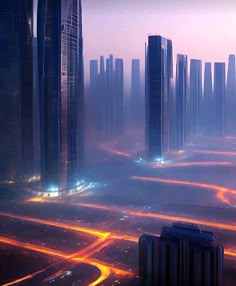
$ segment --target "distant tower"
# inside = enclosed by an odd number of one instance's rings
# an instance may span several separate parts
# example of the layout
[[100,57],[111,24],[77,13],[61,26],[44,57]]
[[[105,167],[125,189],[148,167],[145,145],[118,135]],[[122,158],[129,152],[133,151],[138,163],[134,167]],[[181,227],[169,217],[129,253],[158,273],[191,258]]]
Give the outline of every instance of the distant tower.
[[50,1],[40,0],[38,6],[38,26],[39,76],[40,104],[41,140],[41,176],[42,186],[48,190],[57,191],[76,186],[83,159],[83,51],[82,26],[82,15],[81,0],[72,0]]
[[90,60],[90,96],[94,99],[92,100],[96,100],[97,94],[97,89],[98,73],[98,61],[96,60]]
[[150,156],[154,158],[161,158],[168,150],[169,125],[168,102],[168,79],[170,78],[168,66],[168,40],[160,36],[149,36],[148,41],[147,55],[146,96],[146,137],[147,149]]
[[119,134],[123,132],[123,125],[124,117],[123,107],[124,87],[124,76],[123,59],[115,59],[115,65],[114,84],[114,93],[113,97],[114,103],[114,133]]
[[215,115],[214,113],[215,118],[214,123],[215,121],[215,135],[218,136],[224,136],[224,116],[225,96],[225,68],[225,63],[215,63],[214,66],[214,91],[215,111]]
[[105,132],[107,137],[110,138],[113,136],[114,132],[114,122],[113,118],[114,112],[114,99],[113,95],[114,87],[114,79],[113,60],[113,55],[110,55],[109,58],[106,59],[106,91],[105,110],[105,118],[106,116],[105,123]]
[[204,76],[204,94],[203,98],[204,102],[204,108],[203,127],[204,127],[203,132],[206,135],[211,135],[213,131],[213,95],[212,76],[212,69],[210,61],[205,63]]
[[26,179],[32,176],[33,172],[33,0],[1,0],[0,3],[0,132],[1,136],[0,145],[0,180],[11,179],[15,180],[22,179]]
[[99,105],[99,100],[100,95],[98,89],[99,86],[97,85],[99,84],[98,79],[98,60],[90,60],[90,79],[89,98],[86,100],[88,100],[90,108],[91,108],[90,115],[89,119],[93,122],[93,126],[97,131],[99,128],[99,122],[100,124],[99,115],[100,117],[99,110],[100,112]]
[[175,115],[176,113],[176,148],[178,149],[182,149],[186,140],[186,126],[187,104],[187,81],[188,77],[187,66],[187,56],[178,54],[177,56],[176,73],[176,103],[175,101],[176,110]]
[[105,128],[105,115],[106,97],[106,81],[105,70],[105,66],[104,57],[102,56],[100,56],[100,68],[98,82],[98,92],[99,90],[98,99],[99,118],[99,126],[101,131],[104,132]]
[[201,60],[191,59],[190,64],[190,114],[189,112],[190,117],[189,120],[190,124],[190,133],[193,137],[198,135],[199,133],[200,117],[200,107],[202,99],[202,64]]
[[131,97],[137,101],[140,97],[141,94],[140,89],[140,60],[138,59],[132,59],[131,70]]
[[138,59],[132,59],[131,70],[131,89],[130,108],[131,118],[135,124],[139,123],[140,115],[141,95],[140,73],[140,60]]
[[182,286],[199,285],[222,286],[223,266],[224,251],[223,246],[216,244],[214,235],[212,233],[200,230],[197,225],[185,223],[174,223],[172,227],[163,227],[161,237],[145,234],[139,239],[139,267],[140,277],[142,284],[147,286],[151,285],[160,286]]
[[227,84],[226,103],[226,125],[229,135],[236,135],[236,127],[235,129],[236,119],[235,111],[236,103],[236,72],[235,59],[235,55],[229,55],[228,67],[227,80]]

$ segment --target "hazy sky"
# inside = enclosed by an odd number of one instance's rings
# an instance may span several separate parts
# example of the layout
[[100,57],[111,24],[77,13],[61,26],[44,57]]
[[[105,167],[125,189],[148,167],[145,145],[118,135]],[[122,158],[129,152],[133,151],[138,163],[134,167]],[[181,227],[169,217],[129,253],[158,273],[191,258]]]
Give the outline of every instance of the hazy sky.
[[158,34],[173,40],[174,54],[181,53],[187,54],[191,58],[198,58],[204,61],[226,61],[230,53],[236,54],[236,0],[82,0],[83,10],[83,30],[84,44],[85,70],[86,80],[88,77],[88,63],[89,59],[97,58],[101,55],[108,56],[111,52],[116,57],[124,58],[125,63],[126,75],[130,74],[130,64],[132,58],[141,58],[143,67],[144,51],[144,45],[147,40],[149,34]]

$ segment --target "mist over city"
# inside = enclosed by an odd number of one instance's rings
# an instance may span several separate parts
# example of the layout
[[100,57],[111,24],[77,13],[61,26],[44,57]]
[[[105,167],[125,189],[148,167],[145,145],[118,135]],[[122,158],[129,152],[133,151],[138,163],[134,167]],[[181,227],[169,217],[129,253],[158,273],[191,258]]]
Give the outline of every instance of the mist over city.
[[14,285],[39,286],[44,285],[67,286],[123,285],[166,286],[234,286],[236,282],[236,176],[236,3],[232,1],[186,1],[122,0],[118,1],[96,0],[0,0],[0,228],[0,286]]

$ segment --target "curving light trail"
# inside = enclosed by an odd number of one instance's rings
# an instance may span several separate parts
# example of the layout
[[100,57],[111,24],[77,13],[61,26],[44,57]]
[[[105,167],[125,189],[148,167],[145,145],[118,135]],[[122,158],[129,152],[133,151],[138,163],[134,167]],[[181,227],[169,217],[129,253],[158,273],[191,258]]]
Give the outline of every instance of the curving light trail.
[[106,144],[100,144],[100,147],[107,152],[112,154],[119,155],[125,157],[130,157],[131,155],[127,153],[123,152],[119,150],[114,149],[105,145]]
[[236,190],[230,188],[219,186],[220,185],[202,183],[196,182],[187,181],[170,179],[166,179],[153,177],[133,176],[132,175],[131,179],[136,180],[154,182],[165,183],[169,184],[182,185],[188,186],[197,187],[210,190],[211,191],[215,191],[216,193],[217,198],[222,202],[230,205],[234,205],[234,202],[226,198],[225,195],[226,193],[234,198],[236,197]]
[[209,154],[222,155],[226,155],[235,156],[236,154],[236,152],[232,152],[228,151],[227,152],[223,151],[219,151],[207,150],[197,150],[193,151],[194,153],[203,154]]
[[33,278],[37,275],[45,271],[45,269],[41,269],[43,270],[40,270],[36,272],[23,277],[15,280],[14,281],[3,284],[2,286],[9,286],[17,284],[25,281],[29,279]]
[[29,244],[28,244],[10,239],[5,237],[0,237],[0,243],[2,243],[10,245],[16,247],[22,248],[33,251],[39,252],[44,254],[49,255],[55,256],[61,258],[65,258],[69,255],[64,256],[66,255],[63,252],[47,248],[35,245]]
[[151,163],[151,166],[155,168],[164,168],[181,167],[185,167],[202,166],[233,166],[235,165],[231,162],[185,162],[183,163],[170,163],[172,164],[164,163],[166,164]]
[[[0,237],[0,243],[2,243],[16,247],[33,251],[40,253],[62,258],[72,262],[83,263],[81,262],[96,266],[98,268],[101,274],[98,278],[89,285],[93,286],[97,285],[103,281],[112,273],[116,275],[123,276],[131,276],[135,275],[131,272],[126,271],[100,261],[93,259],[87,259],[92,255],[105,247],[114,241],[110,239],[109,243],[106,241],[101,244],[101,240],[96,244],[100,247],[96,248],[94,244],[93,243],[94,251],[85,253],[88,249],[86,250],[84,249],[76,253],[69,255],[66,253],[61,252],[52,249],[46,248],[31,244],[27,244],[14,240],[4,237]],[[2,286],[7,286],[14,285],[20,282],[30,279],[46,270],[47,268],[34,273],[7,283]],[[65,272],[64,270],[60,270],[52,276],[47,279],[47,281],[55,277],[59,276]]]
[[21,220],[28,221],[41,224],[46,225],[57,227],[73,231],[80,232],[88,234],[101,238],[105,238],[109,236],[111,234],[108,232],[104,232],[94,229],[87,228],[75,225],[71,225],[67,223],[64,223],[55,221],[40,219],[31,217],[21,216],[23,215],[18,215],[7,213],[0,212],[0,216],[3,216]]
[[[160,214],[147,212],[137,211],[132,211],[128,209],[122,208],[115,206],[110,206],[102,205],[87,203],[76,203],[62,202],[65,204],[83,207],[85,207],[103,210],[110,211],[114,211],[123,213],[127,214],[131,216],[144,217],[162,220],[173,221],[182,221],[184,222],[189,221],[189,222],[202,225],[215,228],[222,228],[231,231],[236,231],[236,225],[221,223],[212,221],[208,221],[196,219],[194,219],[187,217],[176,216]],[[134,240],[132,236],[124,236],[111,233],[108,237],[112,238],[136,242],[136,238]],[[159,183],[159,179],[155,178],[155,181],[156,179]],[[57,204],[59,202],[62,203],[61,201],[56,201]],[[55,201],[51,201],[52,204]],[[8,216],[8,214],[5,215]]]
[[180,221],[185,222],[187,221],[191,223],[202,225],[210,227],[223,229],[231,231],[236,231],[236,225],[222,223],[211,221],[205,221],[203,220],[180,216],[176,216],[147,212],[137,211],[133,211],[122,208],[105,206],[101,205],[88,204],[84,203],[80,203],[77,205],[81,206],[88,207],[105,210],[122,212],[131,216],[143,217],[156,219],[160,220],[171,221],[175,222],[176,221]]

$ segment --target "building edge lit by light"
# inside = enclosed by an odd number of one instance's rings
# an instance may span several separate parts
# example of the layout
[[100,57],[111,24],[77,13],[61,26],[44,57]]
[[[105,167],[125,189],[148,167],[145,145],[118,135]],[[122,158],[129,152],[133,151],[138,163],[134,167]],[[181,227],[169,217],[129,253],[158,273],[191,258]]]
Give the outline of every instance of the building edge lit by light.
[[83,50],[82,27],[82,13],[81,0],[73,0],[47,1],[43,0],[38,3],[37,33],[38,41],[39,90],[40,94],[40,124],[41,146],[41,180],[42,186],[45,190],[56,189],[60,191],[76,185],[83,160],[83,120],[84,115],[83,106]]

